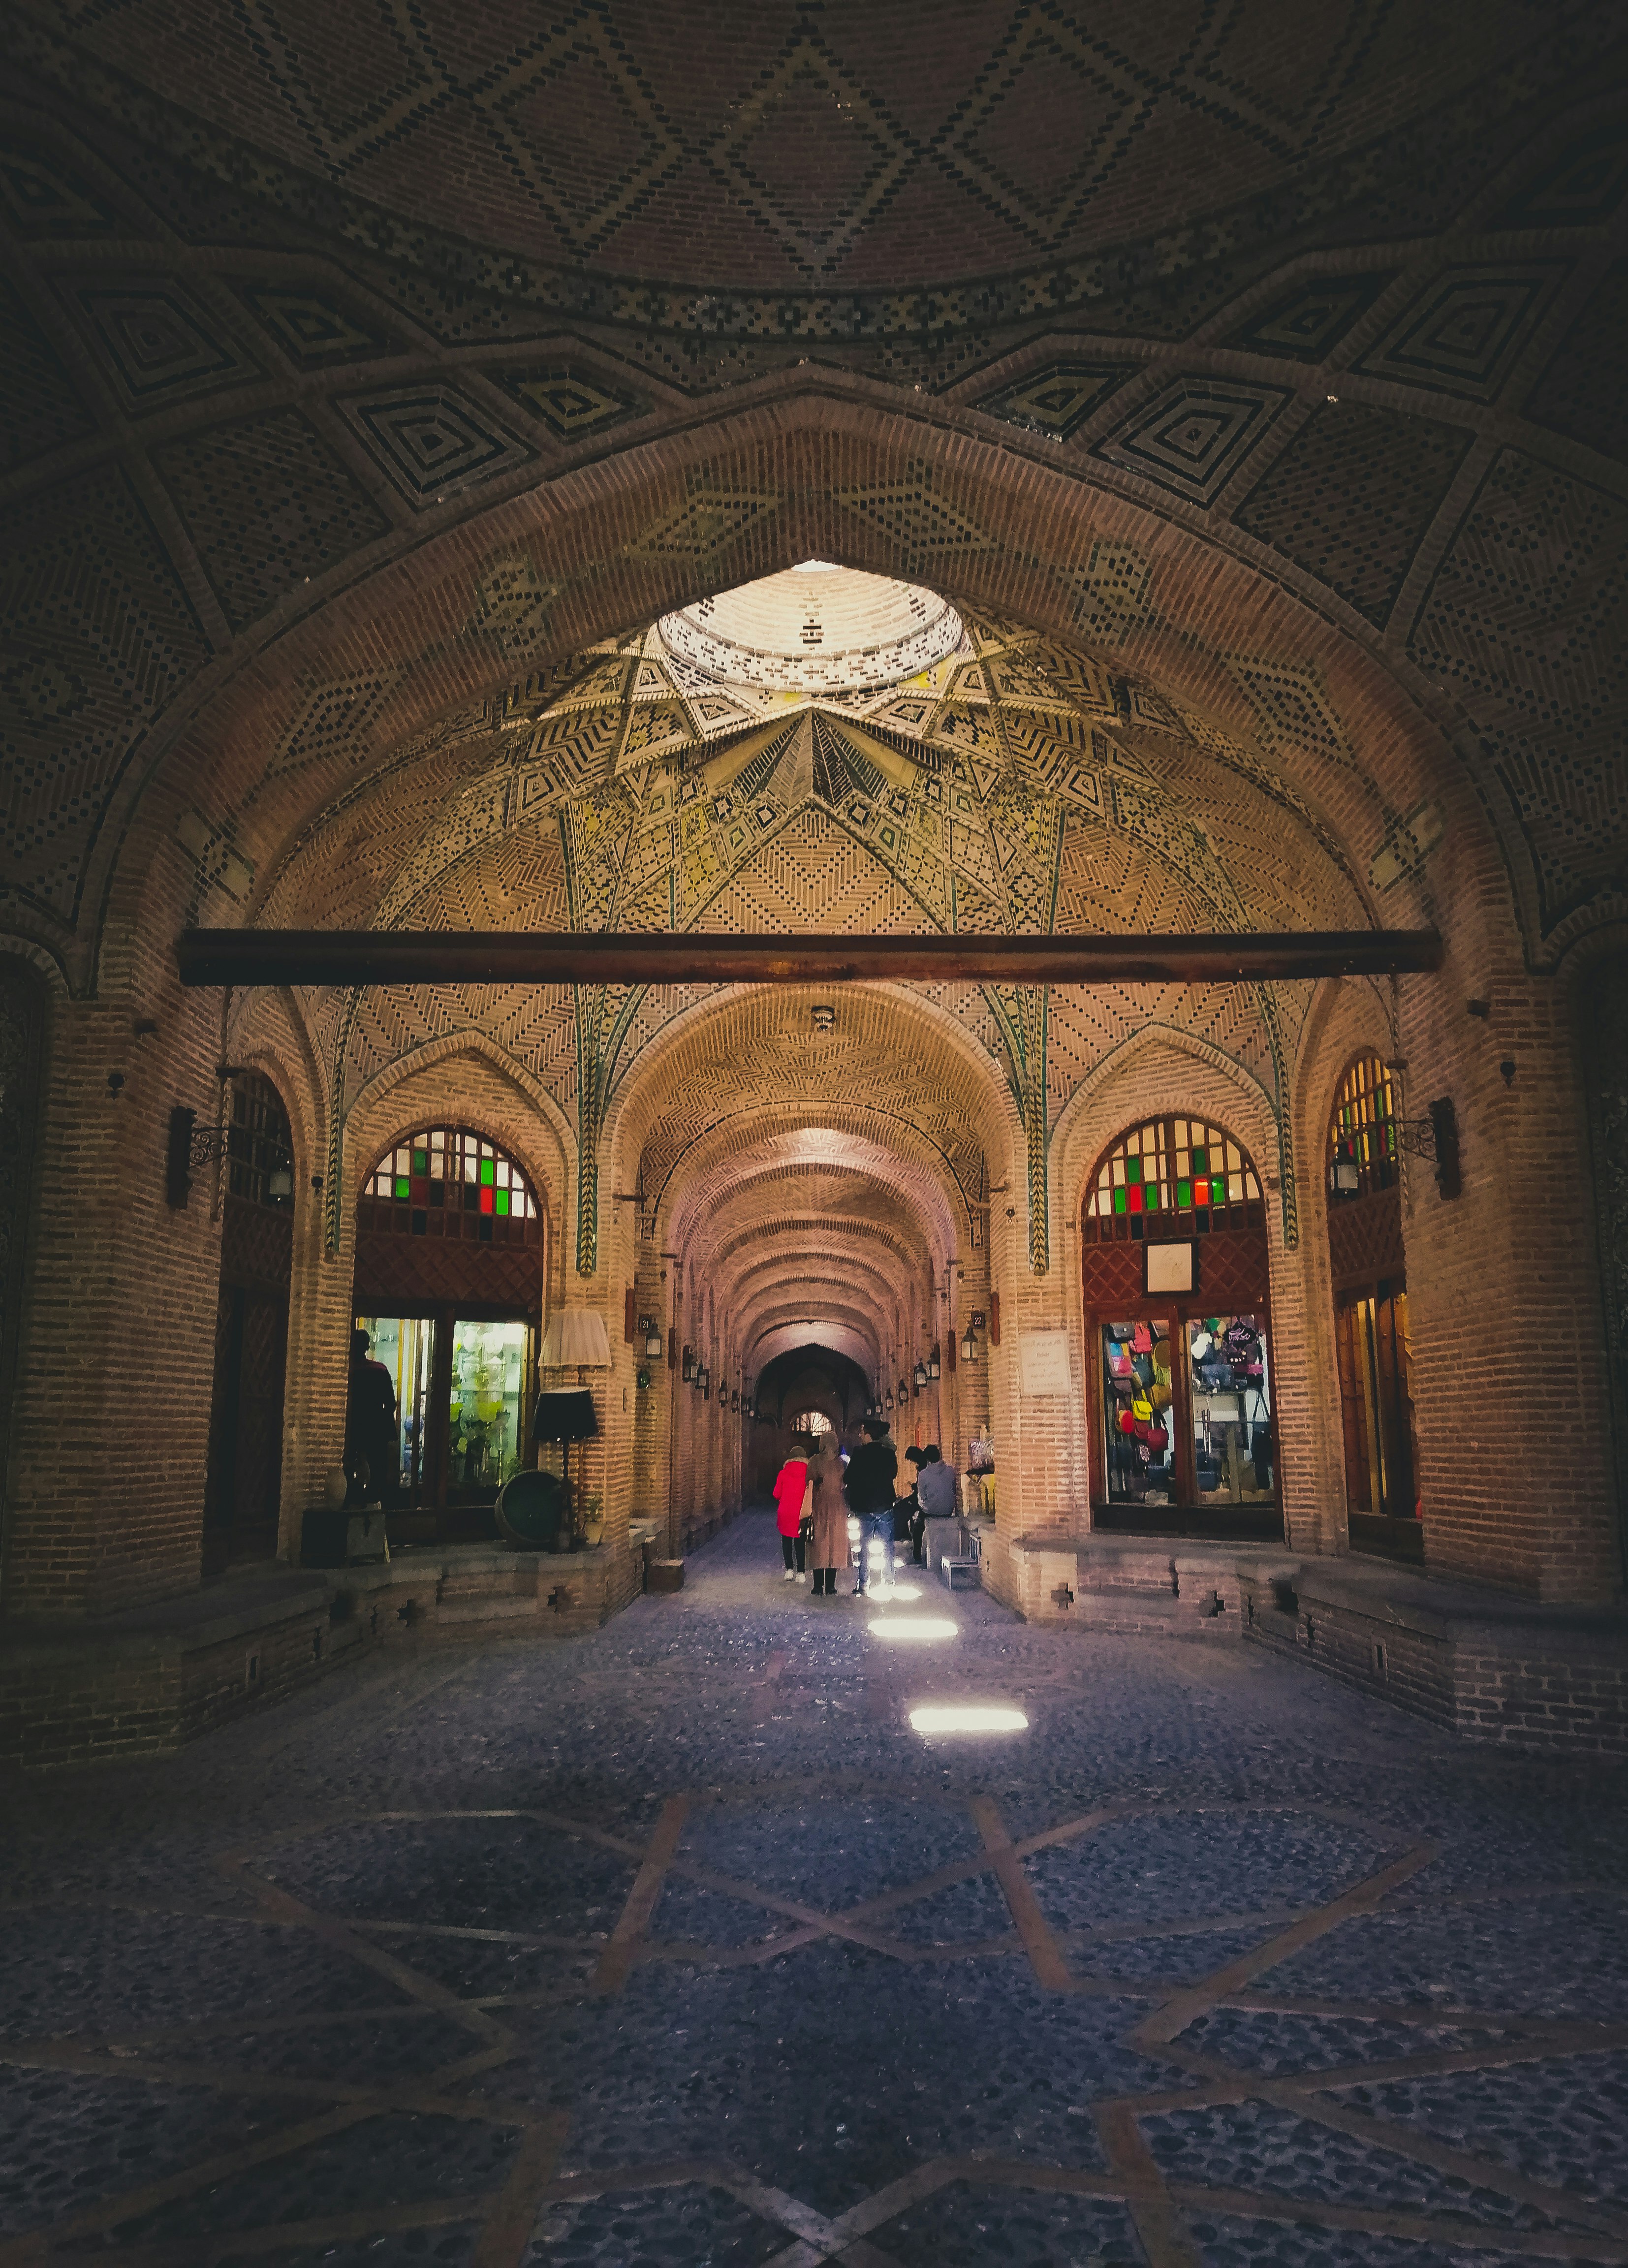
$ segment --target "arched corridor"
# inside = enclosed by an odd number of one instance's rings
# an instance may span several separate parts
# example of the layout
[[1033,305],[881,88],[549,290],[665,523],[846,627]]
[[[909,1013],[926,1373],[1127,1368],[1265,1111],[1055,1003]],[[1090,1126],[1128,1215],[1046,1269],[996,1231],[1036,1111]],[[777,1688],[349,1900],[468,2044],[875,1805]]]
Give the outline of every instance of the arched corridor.
[[[385,1995],[331,2102],[272,2087],[218,2144],[238,2188],[212,2220],[198,2057],[233,2014],[206,1978],[120,2157],[151,2156],[148,2190],[41,2190],[0,2243],[222,2268],[279,2250],[281,2156],[321,2194],[286,2254],[523,2268],[584,2262],[1074,2260],[1424,2268],[1439,2255],[1617,2257],[1617,2187],[1523,2135],[1497,2182],[1478,2147],[1534,2042],[1556,2057],[1617,2051],[1610,1920],[1561,1977],[1535,1919],[1510,1958],[1543,1982],[1470,1990],[1450,1934],[1374,1960],[1411,2015],[1356,2009],[1351,1971],[1262,1984],[1262,1951],[1299,1927],[1392,1949],[1415,1924],[1402,1851],[1438,1905],[1492,1898],[1490,1846],[1512,1837],[1535,1917],[1606,1877],[1565,1792],[1615,1789],[1628,1743],[1628,500],[1617,384],[1628,320],[1628,48],[1608,0],[1396,10],[1378,0],[1108,6],[586,0],[566,11],[15,0],[0,113],[0,1775],[53,1844],[20,1864],[29,1908],[96,1876],[102,1978],[157,1857],[161,1905],[290,1932],[291,1992]],[[686,2088],[731,2120],[785,2098],[728,1979],[796,1988],[865,2003],[786,2062],[899,2049],[899,2080],[846,2120],[811,2081],[817,2178],[690,2121]],[[36,2008],[23,2113],[126,2099],[100,2062],[151,2014],[102,1984],[99,2045]],[[497,1827],[396,1835],[395,1813],[545,1821],[518,1918]],[[1427,2133],[1438,2191],[1352,2171],[1379,2117]],[[990,1749],[941,1749],[915,1705],[991,1710]],[[671,2161],[693,2169],[621,2226],[616,2176]],[[96,1791],[125,1766],[142,1790],[92,1862]],[[1308,1859],[1325,1801],[1375,1861]],[[1132,1934],[1153,1914],[1213,1941],[1201,1966]],[[394,2109],[377,2091],[412,2026],[435,2035]],[[1265,2176],[1284,2155],[1319,2170],[1274,2222]],[[181,1831],[236,1768],[229,1835]],[[1527,2073],[1558,2132],[1575,2081]],[[925,2015],[894,1976],[958,1979]],[[917,1687],[946,1644],[969,1677]]]

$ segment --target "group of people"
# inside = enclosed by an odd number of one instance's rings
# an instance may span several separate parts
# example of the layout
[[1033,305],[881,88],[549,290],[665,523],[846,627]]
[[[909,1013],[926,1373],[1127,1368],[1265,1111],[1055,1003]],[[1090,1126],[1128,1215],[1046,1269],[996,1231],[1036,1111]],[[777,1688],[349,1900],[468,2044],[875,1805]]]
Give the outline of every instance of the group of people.
[[871,1570],[871,1544],[880,1543],[883,1585],[893,1583],[895,1543],[909,1542],[913,1563],[924,1563],[924,1521],[954,1510],[954,1476],[936,1444],[906,1449],[903,1474],[887,1420],[873,1417],[863,1421],[864,1440],[844,1461],[830,1432],[799,1438],[776,1479],[774,1491],[785,1581],[806,1582],[812,1569],[814,1596],[836,1597],[838,1572],[849,1569],[849,1514],[859,1521],[859,1563],[852,1595],[865,1596]]

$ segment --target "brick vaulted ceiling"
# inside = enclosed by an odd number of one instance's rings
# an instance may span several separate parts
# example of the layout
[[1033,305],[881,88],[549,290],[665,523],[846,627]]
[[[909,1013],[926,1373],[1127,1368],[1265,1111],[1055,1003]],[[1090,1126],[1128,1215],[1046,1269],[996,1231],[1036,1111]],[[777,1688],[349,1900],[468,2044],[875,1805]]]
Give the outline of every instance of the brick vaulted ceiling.
[[[1446,918],[1470,874],[1499,876],[1510,949],[1539,968],[1627,909],[1628,465],[1619,376],[1628,319],[1628,103],[1621,9],[1602,4],[1126,6],[582,8],[116,5],[1,10],[12,70],[0,99],[0,733],[6,770],[0,917],[86,993],[129,961],[107,942],[184,921],[1173,928]],[[784,734],[737,685],[687,683],[658,619],[814,555],[924,586],[958,610],[967,640],[913,696],[798,713]],[[429,995],[306,1005],[316,1058],[350,1079],[468,1020],[581,1124],[682,1004],[608,998],[586,1036],[568,998]],[[1150,1013],[1243,1064],[1273,1094],[1292,1076],[1305,1004],[1276,995],[1059,998],[1039,1044],[1025,1003],[973,993],[930,1004],[1002,1070],[1018,1110],[1059,1109],[1086,1066]]]

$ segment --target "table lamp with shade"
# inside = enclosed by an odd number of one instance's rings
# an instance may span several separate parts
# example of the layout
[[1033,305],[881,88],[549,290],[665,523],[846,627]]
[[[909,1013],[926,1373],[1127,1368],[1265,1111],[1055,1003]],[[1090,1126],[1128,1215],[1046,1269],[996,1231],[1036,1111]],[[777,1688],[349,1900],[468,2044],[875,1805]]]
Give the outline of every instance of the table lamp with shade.
[[[539,1355],[539,1371],[611,1367],[612,1358],[605,1321],[596,1311],[578,1307],[564,1307],[549,1316]],[[540,1392],[532,1426],[534,1443],[557,1442],[562,1445],[563,1462],[568,1467],[571,1445],[597,1437],[600,1432],[591,1391],[582,1383],[575,1388]],[[573,1509],[582,1500],[582,1467],[579,1456],[578,1481],[571,1484],[568,1469],[564,1475]]]

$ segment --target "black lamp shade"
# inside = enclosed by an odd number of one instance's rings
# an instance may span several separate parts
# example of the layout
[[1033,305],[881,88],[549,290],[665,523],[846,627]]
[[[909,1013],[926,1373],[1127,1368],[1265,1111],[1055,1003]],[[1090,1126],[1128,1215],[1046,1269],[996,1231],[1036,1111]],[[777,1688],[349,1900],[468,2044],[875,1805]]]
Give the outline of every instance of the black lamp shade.
[[534,1422],[532,1437],[535,1442],[569,1442],[597,1438],[599,1432],[592,1393],[584,1388],[539,1395]]

